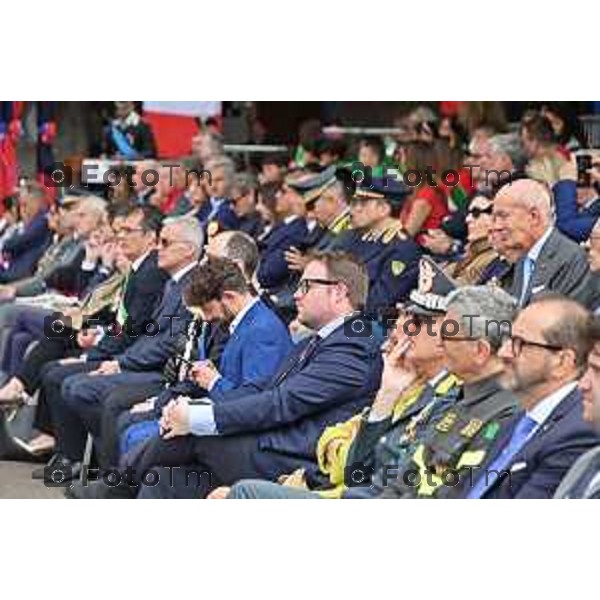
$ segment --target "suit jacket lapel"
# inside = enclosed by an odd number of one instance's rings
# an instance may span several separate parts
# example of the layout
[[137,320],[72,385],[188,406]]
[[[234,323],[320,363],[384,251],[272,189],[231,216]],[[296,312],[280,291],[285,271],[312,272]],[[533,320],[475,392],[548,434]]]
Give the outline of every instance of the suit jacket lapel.
[[537,430],[521,450],[517,454],[512,461],[513,465],[517,462],[527,462],[528,458],[535,454],[538,448],[544,445],[544,441],[546,437],[563,418],[574,408],[574,404],[578,404],[580,398],[579,393],[576,388],[568,396],[563,399],[550,415],[546,421]]

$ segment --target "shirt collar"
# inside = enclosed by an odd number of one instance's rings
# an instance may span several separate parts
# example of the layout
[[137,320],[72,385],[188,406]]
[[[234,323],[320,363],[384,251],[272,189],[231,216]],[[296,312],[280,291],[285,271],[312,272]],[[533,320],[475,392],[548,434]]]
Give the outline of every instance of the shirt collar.
[[119,126],[119,125],[125,128],[132,126],[137,126],[140,122],[140,117],[138,113],[132,110],[124,119],[115,119],[115,123]]
[[570,382],[552,393],[541,401],[537,403],[535,407],[528,411],[528,416],[536,422],[538,427],[544,424],[551,414],[564,399],[575,389],[577,382]]
[[553,227],[549,227],[544,233],[531,248],[526,256],[534,262],[536,262],[543,247],[553,231]]
[[283,223],[286,225],[288,225],[290,224],[298,218],[298,215],[294,214],[288,216],[283,219]]
[[322,339],[327,338],[330,334],[341,326],[353,313],[349,313],[351,314],[341,316],[337,318],[320,328],[317,332],[318,337]]
[[341,226],[344,220],[349,217],[350,213],[350,209],[351,208],[347,207],[337,216],[327,228],[331,231],[335,231],[337,227]]
[[148,250],[134,261],[132,262],[131,267],[132,272],[137,272],[141,265],[148,256],[150,254],[150,250]]
[[448,369],[444,368],[439,372],[435,375],[427,382],[429,386],[435,390],[436,388],[441,382],[449,373]]
[[244,318],[256,304],[260,301],[260,297],[253,297],[251,301],[246,304],[229,325],[229,330],[231,335],[239,325]]
[[174,274],[171,278],[174,282],[178,283],[181,279],[195,267],[197,266],[197,262],[192,262],[182,268]]

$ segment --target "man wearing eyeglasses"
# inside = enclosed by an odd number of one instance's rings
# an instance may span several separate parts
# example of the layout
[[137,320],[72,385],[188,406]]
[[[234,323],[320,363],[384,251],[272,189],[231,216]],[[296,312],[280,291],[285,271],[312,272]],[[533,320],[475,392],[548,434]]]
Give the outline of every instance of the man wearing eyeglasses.
[[505,340],[499,353],[505,367],[503,385],[514,392],[519,399],[521,409],[496,442],[473,480],[473,485],[464,491],[464,498],[551,498],[563,477],[578,457],[600,443],[600,436],[584,418],[581,394],[577,387],[577,381],[585,366],[591,343],[590,332],[592,321],[590,313],[573,301],[555,296],[548,296],[535,302],[522,311],[513,323],[511,335]]
[[589,269],[583,248],[555,229],[550,193],[543,184],[533,180],[522,179],[510,183],[501,188],[494,200],[492,237],[497,250],[513,265],[512,281],[505,280],[503,285],[517,300],[519,307],[527,306],[541,292],[556,292],[589,306],[593,303],[589,293],[590,280]]

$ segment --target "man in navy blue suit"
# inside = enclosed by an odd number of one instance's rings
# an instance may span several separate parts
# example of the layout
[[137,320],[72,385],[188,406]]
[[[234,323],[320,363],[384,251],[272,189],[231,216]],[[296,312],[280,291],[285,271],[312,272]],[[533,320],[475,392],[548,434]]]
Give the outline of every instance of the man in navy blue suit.
[[[305,268],[295,297],[300,321],[316,333],[300,343],[269,382],[225,392],[217,403],[192,404],[182,399],[171,401],[164,410],[161,421],[162,437],[151,440],[128,464],[134,468],[134,481],[122,478],[120,486],[110,487],[103,482],[81,489],[83,497],[130,495],[138,493],[135,484],[144,483],[148,468],[161,464],[163,476],[156,487],[140,486],[139,497],[205,497],[215,486],[230,485],[241,478],[254,477],[273,479],[301,465],[314,467],[316,443],[324,427],[348,418],[373,401],[381,380],[382,360],[378,343],[371,337],[354,337],[350,321],[365,304],[368,291],[368,278],[364,266],[347,254],[335,251],[315,255]],[[169,467],[180,467],[191,464],[195,473],[172,469],[175,483],[170,486]]]
[[[211,360],[202,360],[193,364],[188,374],[188,381],[177,386],[178,395],[195,398],[208,397],[217,403],[229,391],[241,387],[260,383],[272,377],[293,348],[288,330],[278,316],[258,297],[252,293],[251,286],[241,269],[230,260],[214,257],[194,271],[190,284],[184,295],[185,302],[193,313],[199,312],[205,323],[228,323],[230,334],[219,360],[219,369]],[[168,393],[160,395],[150,419],[131,424],[125,433],[124,453],[134,444],[159,433],[158,419],[164,406],[160,399],[170,400],[172,395]],[[131,420],[140,421],[135,416],[136,412]],[[201,337],[199,344],[205,343]]]
[[290,176],[286,181],[284,188],[278,193],[275,206],[276,218],[276,223],[257,239],[261,257],[257,273],[257,277],[260,287],[272,295],[283,294],[289,290],[289,285],[294,273],[290,270],[286,257],[286,253],[291,247],[299,248],[303,247],[308,234],[306,219],[300,215],[299,207],[302,207],[304,203],[302,197],[293,186],[293,181]]
[[521,312],[513,324],[510,338],[505,342],[499,353],[504,362],[506,370],[504,385],[516,393],[523,410],[515,415],[512,425],[506,427],[475,474],[472,485],[458,494],[468,498],[551,498],[562,479],[575,461],[584,453],[600,443],[600,437],[591,424],[584,420],[581,394],[577,387],[577,381],[585,366],[592,342],[590,333],[592,316],[581,305],[562,297],[548,296],[539,299]]
[[[202,230],[195,219],[184,218],[169,223],[162,228],[159,239],[158,266],[171,275],[165,286],[161,302],[151,317],[158,329],[152,323],[146,332],[136,336],[134,342],[109,358],[104,357],[100,360],[89,360],[67,365],[57,374],[49,370],[43,379],[42,386],[61,384],[58,393],[46,395],[57,439],[57,454],[53,457],[52,466],[76,477],[83,451],[87,430],[97,435],[100,428],[100,418],[103,400],[115,388],[124,384],[145,384],[159,391],[162,387],[162,369],[173,352],[175,343],[180,333],[185,331],[192,316],[183,302],[182,293],[201,254],[203,243]],[[43,477],[43,472],[35,470],[34,478]]]
[[44,189],[39,186],[30,186],[23,190],[19,199],[19,208],[21,219],[20,229],[5,242],[2,248],[2,263],[0,267],[0,283],[6,283],[21,279],[33,274],[38,261],[52,241],[52,233],[48,226],[48,219],[47,202]]

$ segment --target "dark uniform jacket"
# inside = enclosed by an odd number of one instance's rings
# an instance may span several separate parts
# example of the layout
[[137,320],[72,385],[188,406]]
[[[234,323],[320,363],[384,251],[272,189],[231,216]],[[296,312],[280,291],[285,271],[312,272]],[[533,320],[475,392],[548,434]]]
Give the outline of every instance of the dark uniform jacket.
[[258,244],[261,255],[257,275],[260,286],[273,294],[286,288],[291,275],[284,253],[291,247],[301,248],[305,241],[308,232],[305,219],[298,217],[285,220],[276,225],[258,240]]
[[366,312],[371,315],[376,315],[394,307],[399,302],[407,299],[411,290],[415,288],[418,280],[418,265],[421,254],[420,247],[412,240],[407,238],[401,231],[390,229],[390,231],[376,232],[352,230],[342,233],[335,246],[339,250],[344,250],[363,261],[367,269],[369,278],[369,291],[367,302]]
[[407,479],[400,474],[399,478],[384,491],[383,497],[430,498],[453,497],[465,490],[467,494],[494,442],[506,428],[516,409],[517,401],[514,395],[501,387],[497,377],[489,377],[484,380],[464,385],[461,396],[453,407],[446,412],[437,423],[431,435],[417,447],[408,464],[405,472],[419,473],[418,479]]

